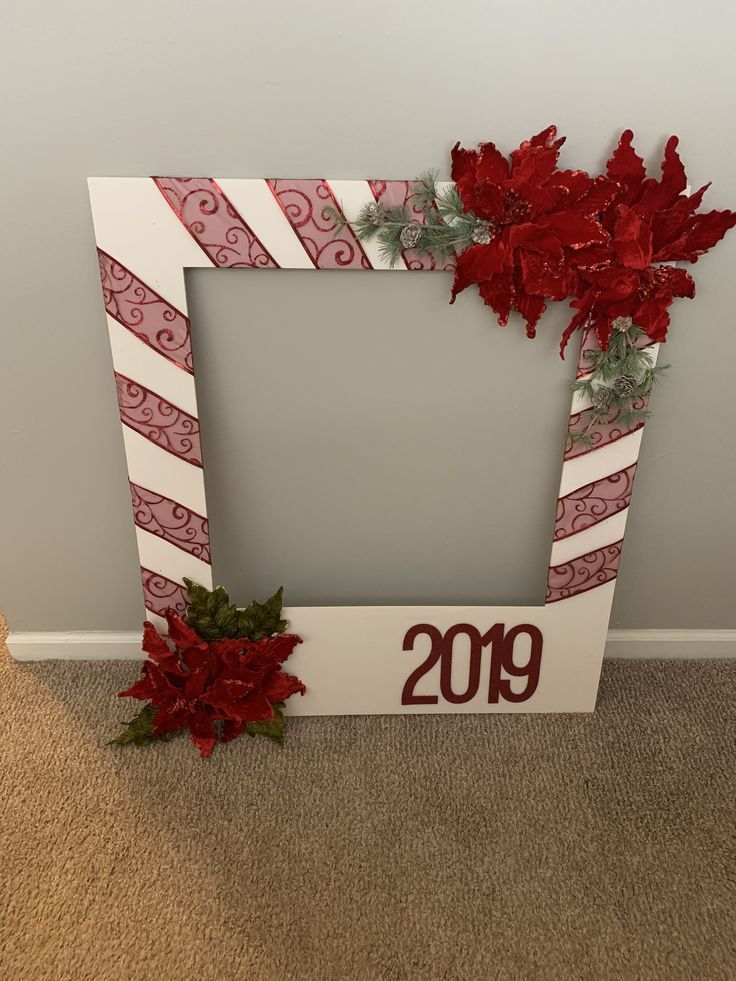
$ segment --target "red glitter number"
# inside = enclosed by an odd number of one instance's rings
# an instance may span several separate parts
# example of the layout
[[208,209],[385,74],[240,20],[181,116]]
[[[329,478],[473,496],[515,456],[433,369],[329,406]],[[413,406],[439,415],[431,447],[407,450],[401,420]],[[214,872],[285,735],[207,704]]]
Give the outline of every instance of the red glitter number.
[[[541,663],[543,640],[541,632],[536,626],[529,624],[520,624],[512,628],[504,635],[504,625],[496,624],[483,638],[484,644],[491,642],[492,650],[488,703],[495,704],[501,698],[507,702],[518,703],[528,700],[534,693],[538,685]],[[527,662],[520,666],[514,662],[514,644],[519,634],[526,634],[530,641],[530,652]],[[518,693],[512,689],[510,680],[501,676],[502,670],[512,677],[517,678],[525,677],[527,681],[526,686]]]
[[[463,704],[472,700],[479,690],[483,649],[490,648],[488,703],[495,704],[502,700],[514,703],[524,702],[532,697],[538,686],[543,644],[542,632],[533,624],[518,624],[506,632],[504,623],[496,623],[482,636],[477,628],[467,623],[455,624],[443,634],[434,625],[423,623],[412,627],[404,636],[403,651],[412,651],[418,636],[425,635],[430,639],[430,648],[424,660],[411,672],[403,687],[401,705],[437,705],[440,698],[435,694],[417,695],[414,689],[419,680],[440,661],[440,692],[443,700],[452,704]],[[456,693],[452,685],[452,674],[455,639],[465,635],[469,643],[467,684],[462,692]],[[529,654],[523,665],[514,661],[514,648],[517,638],[523,633],[529,638]],[[526,683],[521,691],[513,691],[511,678],[526,678]]]

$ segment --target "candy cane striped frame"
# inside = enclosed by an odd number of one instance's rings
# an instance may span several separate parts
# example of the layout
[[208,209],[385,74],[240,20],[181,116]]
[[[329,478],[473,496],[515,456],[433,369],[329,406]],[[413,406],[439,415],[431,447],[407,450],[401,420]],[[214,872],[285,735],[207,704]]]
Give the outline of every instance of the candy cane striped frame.
[[[147,617],[158,625],[167,606],[184,612],[183,576],[212,587],[212,567],[184,274],[185,267],[241,267],[271,269],[388,269],[373,242],[359,243],[348,227],[336,237],[326,206],[355,215],[364,204],[377,200],[391,204],[409,199],[411,181],[155,178],[90,178],[89,187],[130,483]],[[290,663],[309,688],[308,694],[289,707],[294,714],[350,714],[354,713],[588,711],[593,709],[642,431],[621,429],[614,421],[596,433],[595,447],[584,452],[568,443],[564,455],[544,607],[328,607],[287,609],[292,628],[306,639]],[[429,623],[444,631],[456,624],[470,624],[483,633],[495,623],[536,625],[544,637],[539,685],[528,702],[486,704],[483,691],[465,704],[401,705],[402,684],[424,655],[401,650],[405,633],[417,623]],[[408,251],[395,270],[432,270],[435,264]],[[584,427],[591,407],[573,398],[570,428]],[[429,691],[438,670],[434,668],[421,683]],[[579,377],[587,366],[580,352]],[[595,343],[590,337],[583,340],[583,350]]]

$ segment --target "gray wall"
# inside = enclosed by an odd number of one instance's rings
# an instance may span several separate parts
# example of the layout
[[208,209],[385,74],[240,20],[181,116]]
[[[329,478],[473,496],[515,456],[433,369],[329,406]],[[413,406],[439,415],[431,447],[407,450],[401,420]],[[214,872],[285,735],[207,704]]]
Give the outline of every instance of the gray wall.
[[[457,4],[320,0],[310,3],[132,0],[113,7],[88,0],[17,2],[3,4],[2,88],[4,104],[2,314],[0,602],[14,629],[132,629],[142,619],[134,539],[85,183],[86,175],[147,175],[406,177],[437,165],[446,177],[450,144],[491,139],[508,148],[553,120],[568,137],[564,163],[598,169],[620,128],[634,126],[641,151],[657,153],[669,132],[678,132],[692,184],[713,180],[711,207],[736,206],[733,37],[736,17],[726,2],[469,2]],[[217,575],[244,598],[284,581],[290,602],[541,600],[565,419],[567,370],[554,354],[566,311],[556,308],[533,345],[516,323],[502,333],[473,295],[448,309],[446,277],[285,273],[243,272],[189,273]],[[731,367],[736,359],[736,236],[694,267],[700,296],[677,307],[665,354],[672,367],[646,432],[613,618],[617,627],[733,627],[736,530],[730,507],[735,479]]]

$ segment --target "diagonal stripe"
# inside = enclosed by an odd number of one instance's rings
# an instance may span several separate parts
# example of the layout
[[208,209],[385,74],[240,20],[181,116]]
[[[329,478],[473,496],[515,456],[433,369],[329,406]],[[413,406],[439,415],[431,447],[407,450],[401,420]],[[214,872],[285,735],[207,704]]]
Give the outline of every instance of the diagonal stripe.
[[629,508],[624,509],[572,536],[552,542],[549,566],[555,566],[562,565],[580,556],[607,546],[624,538]]
[[636,463],[614,473],[580,487],[558,500],[554,537],[555,542],[575,535],[627,508],[631,499]]
[[163,539],[176,547],[209,564],[211,560],[208,519],[170,498],[130,481],[130,488],[135,522],[138,527],[153,535]]
[[277,264],[213,179],[209,178],[169,178],[153,177],[153,181],[172,209],[192,237],[214,265],[221,268],[277,268]]
[[188,604],[185,586],[142,566],[140,568],[145,605],[148,610],[160,616],[164,615],[168,609],[172,609],[181,616],[185,615]]
[[177,365],[162,357],[147,345],[141,343],[134,335],[108,314],[106,318],[115,369],[118,373],[133,379],[193,415],[198,416],[194,375],[182,369]]
[[247,222],[253,233],[261,242],[279,268],[314,269],[313,263],[306,252],[265,179],[239,179],[217,178],[217,184],[237,211]]
[[268,179],[268,185],[316,269],[372,269],[371,265],[360,243],[348,224],[335,235],[338,225],[336,219],[328,212],[332,209],[341,215],[340,207],[326,180],[300,180]]
[[[590,433],[591,446],[587,447],[580,443],[573,443],[568,435],[564,458],[567,461],[584,455],[616,441],[643,428],[645,422],[640,422],[630,427],[622,426],[618,421],[620,412],[613,415],[609,421],[591,428]],[[592,409],[587,409],[570,416],[569,427],[570,432],[583,432],[590,426],[592,419]],[[646,410],[649,400],[646,396],[636,400],[633,404],[634,409]]]
[[622,549],[622,540],[615,543],[577,557],[564,564],[549,567],[546,600],[547,604],[570,598],[598,587],[616,578]]
[[[369,181],[329,179],[328,184],[334,196],[339,203],[340,210],[344,216],[349,217],[354,221],[366,205],[376,204]],[[376,238],[361,241],[361,246],[373,268],[379,270],[406,271],[405,263],[401,260],[392,267],[389,260],[382,255],[381,247]]]
[[108,314],[148,346],[171,362],[191,373],[192,368],[189,319],[111,255],[97,248],[101,284],[105,308]]
[[121,418],[123,423],[163,449],[184,461],[198,467],[202,467],[199,426],[198,419],[138,383],[116,372],[115,379]]

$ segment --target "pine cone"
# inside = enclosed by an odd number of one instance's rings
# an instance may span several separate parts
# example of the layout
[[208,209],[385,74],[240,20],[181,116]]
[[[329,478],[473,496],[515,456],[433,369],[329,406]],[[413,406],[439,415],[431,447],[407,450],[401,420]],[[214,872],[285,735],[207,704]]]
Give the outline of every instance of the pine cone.
[[374,203],[366,206],[366,215],[369,221],[375,226],[379,226],[383,224],[386,219],[386,211],[380,203]]
[[637,379],[634,375],[628,374],[622,374],[613,382],[613,392],[617,398],[626,398],[632,395],[636,390],[638,383]]
[[471,232],[471,239],[475,244],[488,245],[491,241],[494,234],[495,230],[488,221],[479,221],[473,228]]
[[422,231],[422,227],[418,223],[414,222],[401,229],[400,238],[401,245],[405,249],[410,249],[415,247],[419,241]]
[[633,319],[629,316],[619,316],[614,319],[611,325],[613,330],[621,332],[626,332],[633,326]]
[[600,410],[605,410],[610,407],[613,397],[613,390],[607,387],[601,386],[594,393],[591,400],[593,408]]

